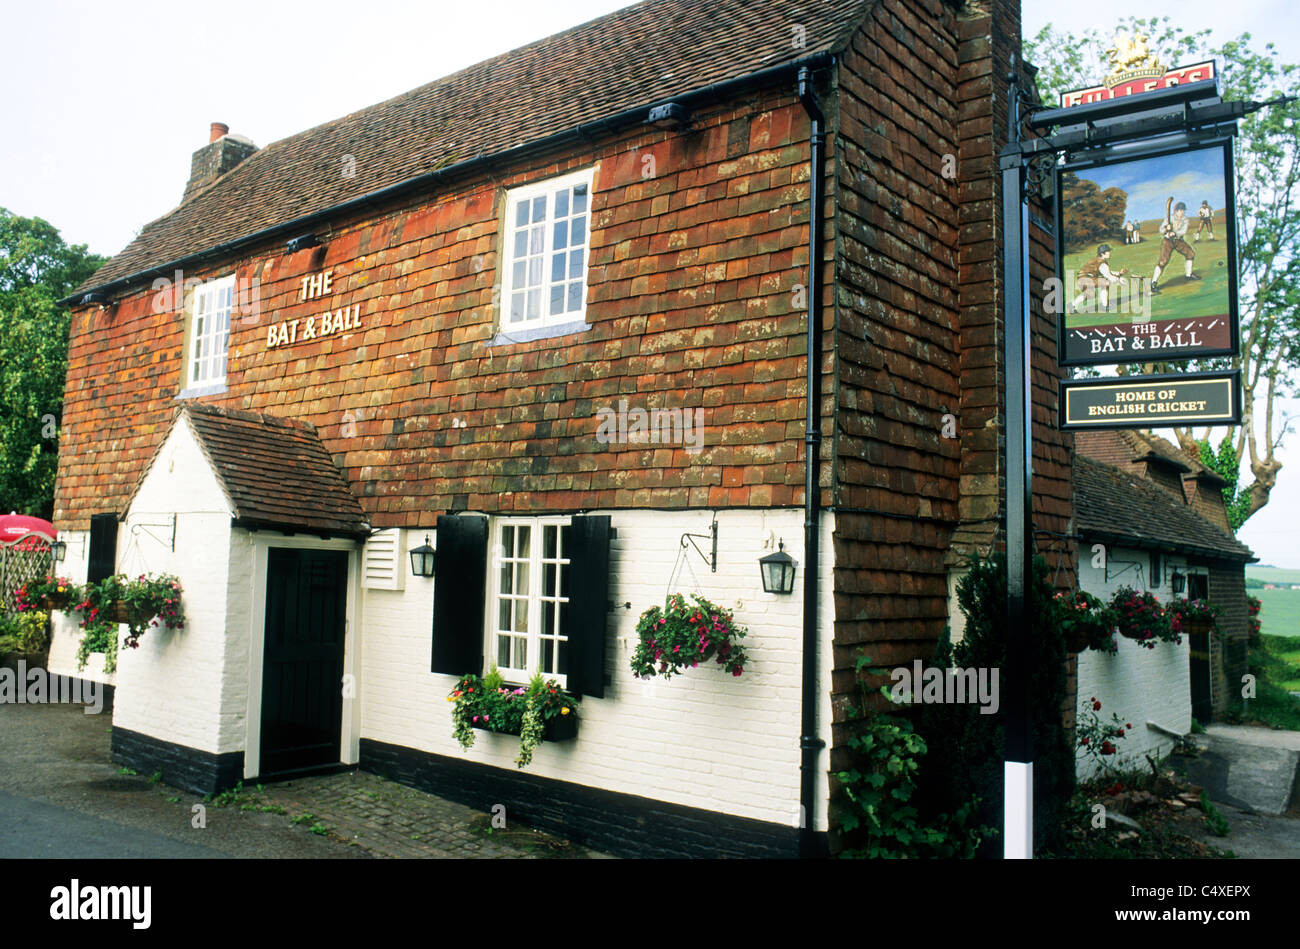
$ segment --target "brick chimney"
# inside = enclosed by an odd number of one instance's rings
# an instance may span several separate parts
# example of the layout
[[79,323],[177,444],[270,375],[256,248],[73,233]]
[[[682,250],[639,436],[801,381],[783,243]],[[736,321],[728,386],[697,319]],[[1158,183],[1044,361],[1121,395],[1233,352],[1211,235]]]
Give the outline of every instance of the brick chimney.
[[230,134],[228,125],[214,121],[210,126],[210,142],[193,153],[191,172],[182,200],[188,199],[257,151],[255,144],[244,137]]

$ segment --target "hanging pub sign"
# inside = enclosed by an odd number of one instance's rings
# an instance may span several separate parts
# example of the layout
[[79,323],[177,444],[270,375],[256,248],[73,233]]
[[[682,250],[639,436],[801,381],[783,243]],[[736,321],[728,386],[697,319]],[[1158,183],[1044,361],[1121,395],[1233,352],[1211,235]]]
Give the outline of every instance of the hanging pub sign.
[[1241,390],[1239,369],[1228,372],[1097,378],[1062,381],[1060,388],[1060,427],[1067,430],[1121,428],[1139,428],[1202,425],[1235,425],[1241,422]]
[[1061,365],[1162,362],[1238,354],[1235,218],[1230,140],[1222,140],[1117,159],[1067,163],[1056,168],[1057,299],[1052,309],[1060,314]]

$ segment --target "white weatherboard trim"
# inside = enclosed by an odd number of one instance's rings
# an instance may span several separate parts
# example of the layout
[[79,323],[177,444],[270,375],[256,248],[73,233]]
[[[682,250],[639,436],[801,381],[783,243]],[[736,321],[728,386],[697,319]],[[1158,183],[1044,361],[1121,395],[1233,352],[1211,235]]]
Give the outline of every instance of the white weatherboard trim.
[[354,686],[351,699],[346,694],[343,699],[340,762],[353,765],[359,761],[361,675],[359,627],[357,621],[360,587],[358,546],[350,540],[267,535],[259,533],[252,536],[252,579],[249,648],[249,681],[247,705],[247,728],[244,759],[244,778],[254,778],[260,773],[260,738],[262,685],[265,633],[266,587],[269,547],[282,547],[302,549],[343,550],[348,552],[348,573],[345,612],[345,637],[343,659],[343,674],[352,676]]

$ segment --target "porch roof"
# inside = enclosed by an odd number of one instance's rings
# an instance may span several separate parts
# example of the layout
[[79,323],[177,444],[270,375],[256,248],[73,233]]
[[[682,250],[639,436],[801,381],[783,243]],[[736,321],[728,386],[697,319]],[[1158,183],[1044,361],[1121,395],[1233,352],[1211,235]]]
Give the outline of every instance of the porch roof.
[[171,428],[186,418],[231,505],[234,520],[239,526],[332,536],[363,537],[370,531],[364,512],[311,423],[187,401],[178,409]]

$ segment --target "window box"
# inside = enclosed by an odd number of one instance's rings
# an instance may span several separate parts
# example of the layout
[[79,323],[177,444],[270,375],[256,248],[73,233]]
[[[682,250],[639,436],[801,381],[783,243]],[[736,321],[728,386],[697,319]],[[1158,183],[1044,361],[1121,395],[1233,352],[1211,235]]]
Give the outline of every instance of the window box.
[[[556,719],[552,719],[546,722],[543,729],[543,741],[548,742],[555,742],[576,739],[578,732],[578,717],[575,713]],[[471,727],[476,729],[516,736],[520,735],[520,728],[515,727],[507,728],[493,728],[491,724],[480,721],[470,723]]]

